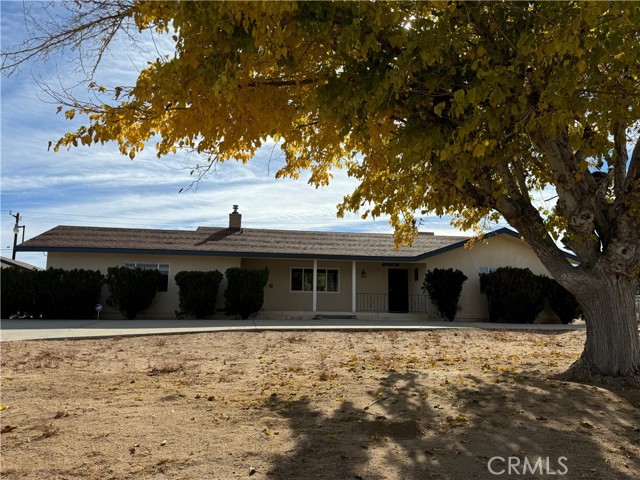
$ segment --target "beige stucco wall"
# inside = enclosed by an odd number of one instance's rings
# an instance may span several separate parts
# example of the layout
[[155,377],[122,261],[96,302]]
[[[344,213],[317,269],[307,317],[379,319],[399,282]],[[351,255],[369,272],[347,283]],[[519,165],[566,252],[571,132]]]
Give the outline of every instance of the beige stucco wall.
[[[313,268],[314,260],[243,259],[242,268],[261,269],[266,267],[269,271],[269,279],[265,293],[264,312],[312,312],[313,300],[313,292],[303,292],[291,291],[291,268]],[[407,269],[409,295],[422,295],[421,286],[426,270],[425,264],[403,263],[393,264],[393,267],[385,266],[383,262],[368,262],[356,261],[356,294],[377,294],[385,296],[388,294],[388,270],[392,268]],[[317,269],[330,268],[339,270],[339,292],[317,292],[317,302],[316,313],[347,313],[353,310],[352,295],[353,261],[332,261],[318,260]],[[415,280],[415,269],[418,269],[418,280]],[[363,269],[366,274],[366,278],[362,278]]]
[[[291,312],[312,311],[313,299],[312,292],[305,292],[291,291],[291,268],[313,268],[313,260],[285,260],[263,259],[243,259],[242,268],[257,269],[267,268],[269,272],[269,279],[265,292],[265,302],[263,307],[265,311],[287,311]],[[338,312],[343,313],[352,311],[352,261],[318,261],[317,268],[322,269],[339,269],[339,292],[317,292],[317,312]]]
[[[377,294],[386,300],[388,292],[388,269],[393,268],[406,269],[408,276],[408,290],[411,302],[424,302],[410,305],[411,310],[417,307],[428,312],[415,314],[416,318],[440,319],[436,310],[420,289],[427,269],[440,268],[456,268],[462,270],[468,278],[464,285],[460,301],[462,308],[456,319],[460,321],[479,321],[488,319],[488,309],[486,296],[480,292],[479,277],[480,268],[485,267],[495,268],[505,266],[530,268],[536,274],[548,274],[545,268],[527,244],[506,234],[488,239],[488,243],[479,243],[470,249],[459,248],[415,263],[410,263],[356,262],[356,295]],[[79,254],[49,253],[47,266],[68,269],[76,268],[97,269],[106,274],[107,268],[131,262],[160,263],[170,264],[168,292],[159,292],[149,310],[138,318],[175,318],[174,312],[178,307],[178,290],[173,277],[180,270],[218,270],[222,272],[231,267],[256,268],[269,268],[269,279],[265,292],[265,300],[262,316],[268,317],[270,312],[303,312],[312,313],[312,292],[293,292],[290,285],[292,268],[313,268],[313,260],[243,259],[232,257],[185,256],[126,254]],[[352,274],[353,262],[318,260],[318,268],[339,269],[339,292],[317,292],[317,313],[343,313],[352,312]],[[121,318],[120,314],[106,305],[106,286],[101,301],[105,308],[101,318]],[[218,309],[223,309],[225,283],[224,279],[218,294]],[[364,269],[367,278],[361,278]]]
[[[158,292],[150,308],[144,313],[138,315],[138,319],[158,319],[175,318],[175,311],[179,308],[178,289],[174,279],[175,274],[182,270],[195,271],[219,270],[223,275],[227,268],[240,266],[240,259],[232,257],[182,256],[131,254],[94,254],[72,253],[57,253],[49,252],[47,262],[47,267],[68,269],[81,268],[95,270],[99,270],[106,275],[108,268],[114,266],[122,266],[126,263],[136,262],[169,264],[169,279],[167,292]],[[118,319],[122,318],[121,314],[110,307],[106,304],[107,288],[103,287],[101,303],[105,306],[100,318],[111,319]],[[224,308],[224,299],[223,295],[226,280],[223,280],[218,293],[217,309]]]
[[[528,268],[535,274],[550,275],[533,251],[527,244],[518,239],[505,235],[500,235],[489,239],[486,243],[478,243],[469,249],[456,249],[428,259],[424,261],[429,270],[436,268],[456,268],[462,271],[468,278],[464,284],[460,299],[462,310],[457,313],[456,320],[461,321],[471,321],[488,320],[488,306],[486,296],[480,292],[479,274],[481,267],[490,267],[494,268],[508,266],[522,268]],[[437,312],[433,306],[430,310],[430,318],[438,318]]]

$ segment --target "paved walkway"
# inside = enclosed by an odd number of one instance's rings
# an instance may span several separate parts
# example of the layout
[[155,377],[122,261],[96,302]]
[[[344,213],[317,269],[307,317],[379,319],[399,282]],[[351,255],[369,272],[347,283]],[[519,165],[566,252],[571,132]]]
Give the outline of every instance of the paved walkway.
[[77,338],[90,338],[131,335],[148,335],[247,330],[263,331],[268,330],[418,330],[446,328],[472,328],[518,330],[561,331],[585,329],[585,325],[507,324],[459,322],[432,322],[409,320],[320,319],[322,320],[134,320],[130,321],[94,320],[3,320],[0,324],[0,341]]

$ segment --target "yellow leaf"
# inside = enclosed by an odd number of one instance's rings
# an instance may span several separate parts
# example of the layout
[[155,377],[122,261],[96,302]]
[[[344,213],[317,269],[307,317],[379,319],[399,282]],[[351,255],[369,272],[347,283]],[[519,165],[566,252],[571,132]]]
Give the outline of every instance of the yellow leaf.
[[473,156],[474,158],[483,157],[485,153],[486,148],[484,144],[480,143],[478,145],[477,143],[473,150]]
[[439,102],[434,108],[434,113],[440,117],[442,116],[442,113],[446,105],[446,103],[444,102]]

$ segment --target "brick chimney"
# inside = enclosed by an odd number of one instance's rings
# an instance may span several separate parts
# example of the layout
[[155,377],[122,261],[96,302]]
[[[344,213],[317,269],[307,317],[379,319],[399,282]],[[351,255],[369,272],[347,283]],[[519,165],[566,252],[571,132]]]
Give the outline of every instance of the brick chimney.
[[242,229],[241,228],[241,222],[242,216],[238,211],[238,205],[233,205],[233,212],[229,214],[229,229],[238,230]]

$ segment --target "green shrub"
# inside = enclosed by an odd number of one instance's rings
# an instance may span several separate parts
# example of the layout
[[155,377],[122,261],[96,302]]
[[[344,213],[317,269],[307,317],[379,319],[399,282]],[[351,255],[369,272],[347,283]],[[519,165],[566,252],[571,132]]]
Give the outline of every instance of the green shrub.
[[216,270],[212,271],[182,271],[175,275],[175,281],[179,289],[179,309],[176,313],[177,318],[183,318],[190,316],[201,319],[215,312],[215,307],[219,285],[224,276],[221,272]]
[[128,319],[134,319],[140,313],[145,311],[151,304],[162,281],[162,274],[157,270],[148,270],[136,268],[120,267],[109,267],[106,282],[109,287],[109,295],[107,299],[107,304],[121,312]]
[[[90,318],[96,315],[95,306],[100,300],[102,288],[105,282],[105,278],[100,271],[96,271],[79,269],[75,269],[67,272],[64,280],[66,295],[69,297],[75,297],[75,301],[67,301],[66,305],[75,305],[74,310],[78,314],[79,318]],[[72,316],[70,318],[76,318]]]
[[90,318],[95,315],[95,305],[99,300],[102,287],[104,283],[104,278],[100,271],[95,271],[79,269],[67,270],[51,268],[45,271],[37,272],[34,284],[37,311],[45,318],[70,319]]
[[26,312],[35,317],[40,317],[52,319],[70,319],[89,318],[95,314],[95,305],[99,300],[104,278],[100,271],[83,270],[75,269],[70,271],[51,268],[45,271],[37,270],[22,270],[11,268],[2,271],[2,312],[5,317],[18,312]]
[[33,284],[33,288],[35,308],[36,313],[44,318],[61,318],[60,313],[63,308],[61,304],[64,299],[60,296],[64,288],[62,284],[64,272],[62,269],[50,268],[49,270],[37,272]]
[[7,318],[19,312],[22,314],[27,313],[35,316],[35,303],[33,282],[34,282],[37,271],[21,269],[11,267],[2,269],[1,276],[1,294],[0,307],[2,318]]
[[427,272],[421,289],[428,294],[432,302],[438,310],[441,316],[449,321],[453,321],[459,308],[458,304],[463,285],[467,278],[462,271],[451,269],[441,269],[437,268]]
[[490,322],[532,323],[544,307],[544,295],[537,277],[527,268],[501,267],[490,273],[480,274],[480,281],[481,291],[486,293],[489,305]]
[[264,302],[264,289],[268,281],[269,273],[267,269],[261,270],[257,270],[237,268],[228,268],[225,273],[227,280],[227,286],[225,292],[225,305],[226,315],[230,316],[239,315],[243,320],[260,311]]
[[575,319],[581,316],[581,310],[578,302],[574,295],[567,290],[555,280],[545,276],[541,275],[538,278],[544,293],[545,298],[548,303],[550,308],[556,313],[563,324],[569,324]]

